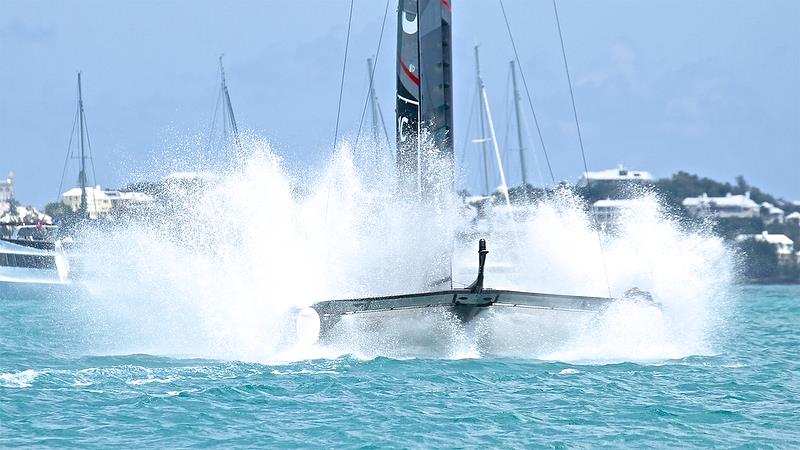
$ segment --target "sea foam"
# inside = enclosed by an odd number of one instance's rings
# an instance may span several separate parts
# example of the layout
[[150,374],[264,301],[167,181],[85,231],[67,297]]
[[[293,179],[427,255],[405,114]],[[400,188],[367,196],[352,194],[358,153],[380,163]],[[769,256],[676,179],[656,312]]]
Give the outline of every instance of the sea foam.
[[[515,206],[515,222],[474,235],[488,239],[490,251],[486,287],[584,295],[618,296],[632,286],[651,292],[658,305],[627,303],[615,305],[587,323],[553,321],[535,329],[512,316],[492,315],[466,326],[432,315],[428,321],[399,327],[379,339],[360,335],[357,326],[346,345],[327,347],[296,342],[292,312],[320,300],[423,291],[452,269],[455,287],[472,282],[476,269],[476,242],[455,238],[476,223],[459,198],[443,189],[433,202],[420,203],[398,194],[396,174],[387,151],[365,146],[354,148],[345,141],[322,169],[291,174],[266,140],[245,135],[243,149],[228,167],[189,189],[184,184],[166,192],[171,204],[144,219],[121,221],[89,236],[82,265],[85,294],[73,302],[82,311],[89,350],[98,353],[141,353],[269,362],[336,357],[345,353],[365,358],[380,356],[464,358],[491,355],[571,361],[606,361],[657,360],[713,352],[713,335],[719,323],[733,272],[732,256],[721,240],[702,227],[688,230],[664,212],[656,194],[645,192],[638,197],[638,207],[621,217],[613,233],[598,233],[581,199],[564,190],[555,190],[546,200]],[[499,224],[508,217],[499,206],[487,212]],[[410,340],[409,334],[429,333],[430,339]]]

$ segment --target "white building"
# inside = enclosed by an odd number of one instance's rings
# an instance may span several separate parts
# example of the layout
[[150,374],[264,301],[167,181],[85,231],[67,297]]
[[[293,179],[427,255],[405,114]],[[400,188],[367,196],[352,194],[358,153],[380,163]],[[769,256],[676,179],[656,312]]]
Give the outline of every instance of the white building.
[[[114,190],[103,190],[99,185],[95,187],[86,187],[87,212],[90,218],[95,219],[99,217],[107,215],[122,208],[142,204],[152,203],[155,200],[147,194],[135,192],[122,192]],[[76,211],[80,208],[81,194],[81,188],[73,188],[62,194],[64,204],[69,207],[72,211]]]
[[651,182],[653,178],[649,172],[624,169],[621,165],[619,168],[593,172],[585,172],[578,181],[578,185],[585,186],[589,183],[593,184],[597,183],[604,184],[615,184]]
[[794,242],[787,236],[783,234],[771,234],[764,230],[761,234],[749,235],[738,235],[735,241],[740,242],[751,239],[761,242],[766,242],[773,246],[780,262],[791,262],[795,259],[794,248]]
[[761,202],[762,216],[764,223],[768,224],[775,223],[784,223],[784,210],[768,202]]
[[800,212],[794,212],[784,217],[786,218],[785,219],[785,223],[791,225],[797,226],[800,227]]
[[696,197],[685,198],[682,203],[691,215],[698,217],[702,217],[712,215],[722,218],[756,218],[760,217],[760,205],[750,199],[750,194],[748,190],[744,195],[733,195],[729,193],[724,197],[710,197],[706,194]]
[[13,173],[10,173],[5,181],[0,181],[0,216],[7,212],[11,210],[11,205],[14,199],[14,190],[13,185],[14,177]]
[[603,224],[616,222],[620,217],[629,212],[638,209],[642,207],[642,201],[634,199],[607,199],[594,202],[592,206],[592,213],[597,221],[597,222]]

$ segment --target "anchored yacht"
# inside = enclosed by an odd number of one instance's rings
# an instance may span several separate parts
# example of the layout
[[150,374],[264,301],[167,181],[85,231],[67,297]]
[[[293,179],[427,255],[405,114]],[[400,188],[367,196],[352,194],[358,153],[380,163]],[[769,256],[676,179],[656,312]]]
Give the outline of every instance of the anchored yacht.
[[0,240],[0,282],[5,283],[63,284],[68,282],[69,264],[63,254],[57,250],[44,250]]

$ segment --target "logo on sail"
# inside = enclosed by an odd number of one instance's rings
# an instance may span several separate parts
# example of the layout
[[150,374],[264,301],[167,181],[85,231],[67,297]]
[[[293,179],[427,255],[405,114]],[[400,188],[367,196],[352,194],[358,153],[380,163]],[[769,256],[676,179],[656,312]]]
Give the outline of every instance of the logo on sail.
[[404,33],[409,34],[415,34],[418,30],[417,15],[413,15],[413,20],[409,20],[409,12],[404,12],[402,16],[402,28]]

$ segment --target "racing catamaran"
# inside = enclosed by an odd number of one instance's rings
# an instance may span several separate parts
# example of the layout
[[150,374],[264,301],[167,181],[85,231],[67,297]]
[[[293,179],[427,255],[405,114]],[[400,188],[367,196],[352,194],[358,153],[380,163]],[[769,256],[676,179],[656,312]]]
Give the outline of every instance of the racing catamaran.
[[[399,0],[398,17],[397,101],[396,113],[397,133],[397,161],[401,189],[414,190],[423,198],[428,188],[429,171],[442,169],[430,163],[433,157],[453,159],[452,123],[451,0]],[[490,311],[501,309],[551,316],[594,313],[601,310],[615,299],[607,297],[595,297],[553,294],[485,288],[484,270],[488,252],[485,239],[480,239],[478,249],[478,270],[476,280],[464,288],[443,290],[377,297],[320,301],[300,315],[305,322],[311,314],[319,327],[317,336],[324,339],[344,317],[362,317],[366,319],[391,320],[409,313],[431,310],[447,311],[464,324]],[[420,148],[423,134],[432,139],[437,156]]]

